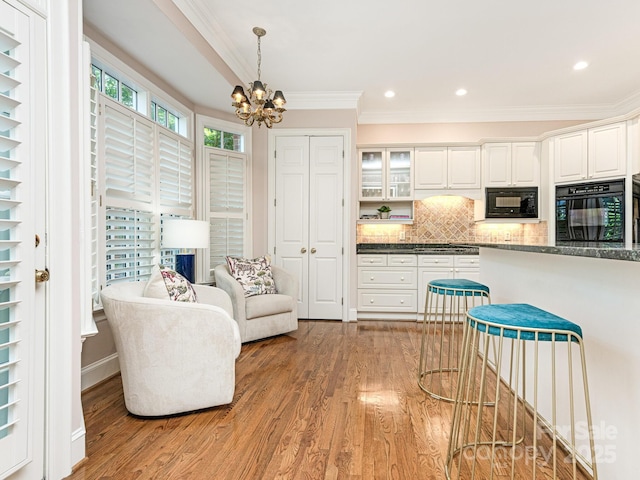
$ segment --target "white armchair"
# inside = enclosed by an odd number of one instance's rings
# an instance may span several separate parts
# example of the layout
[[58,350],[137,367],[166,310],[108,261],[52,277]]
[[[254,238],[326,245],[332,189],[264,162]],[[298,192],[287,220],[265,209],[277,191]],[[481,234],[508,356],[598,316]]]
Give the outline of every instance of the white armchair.
[[296,278],[285,270],[274,265],[270,266],[277,292],[276,294],[268,294],[245,297],[243,288],[230,273],[227,264],[219,264],[214,269],[216,286],[224,290],[230,296],[233,307],[233,318],[238,322],[242,343],[290,332],[298,328],[297,308],[298,288],[298,282]]
[[223,291],[214,287],[193,285],[198,297],[198,303],[192,303],[143,297],[145,282],[131,282],[111,285],[102,290],[101,295],[105,313],[113,334],[119,358],[126,409],[130,412],[142,416],[159,416],[191,411],[209,407],[232,403],[235,387],[235,361],[240,352],[241,344],[237,323],[231,318],[232,308],[229,296]]

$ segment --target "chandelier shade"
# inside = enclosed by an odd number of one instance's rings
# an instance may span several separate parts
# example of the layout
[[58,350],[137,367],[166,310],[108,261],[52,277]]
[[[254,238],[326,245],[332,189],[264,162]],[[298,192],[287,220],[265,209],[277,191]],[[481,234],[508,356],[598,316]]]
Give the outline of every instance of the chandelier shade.
[[267,128],[271,128],[273,124],[280,123],[283,118],[283,114],[286,110],[284,107],[286,100],[281,90],[277,90],[274,92],[268,88],[267,83],[263,84],[260,78],[261,74],[261,37],[266,35],[266,31],[259,27],[254,27],[253,32],[258,38],[257,42],[258,46],[257,52],[258,56],[258,79],[247,85],[248,96],[241,85],[236,85],[231,95],[233,101],[232,106],[236,108],[236,116],[242,120],[248,127],[257,122],[259,127],[264,123]]

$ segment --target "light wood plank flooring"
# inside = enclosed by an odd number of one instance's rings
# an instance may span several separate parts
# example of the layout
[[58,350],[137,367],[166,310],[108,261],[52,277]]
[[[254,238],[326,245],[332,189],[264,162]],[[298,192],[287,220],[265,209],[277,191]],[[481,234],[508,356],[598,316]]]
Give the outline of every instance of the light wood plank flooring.
[[417,385],[417,368],[420,346],[421,324],[410,322],[366,321],[347,323],[324,321],[301,321],[298,332],[244,345],[236,366],[236,390],[232,404],[168,418],[142,419],[128,414],[124,406],[120,376],[115,377],[84,393],[83,400],[87,433],[87,459],[75,469],[69,480],[188,479],[198,480],[353,479],[441,480],[445,478],[444,465],[452,405],[427,396]]

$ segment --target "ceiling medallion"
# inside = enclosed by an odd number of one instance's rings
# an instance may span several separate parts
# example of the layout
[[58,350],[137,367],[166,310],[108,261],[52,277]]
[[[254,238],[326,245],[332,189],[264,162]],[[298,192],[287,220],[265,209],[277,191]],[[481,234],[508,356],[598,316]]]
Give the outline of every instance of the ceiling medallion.
[[231,96],[233,100],[232,105],[236,108],[235,112],[238,118],[244,121],[245,125],[250,126],[257,122],[259,127],[264,123],[267,128],[271,128],[273,124],[280,123],[283,118],[282,114],[286,111],[284,107],[286,101],[281,90],[276,90],[275,93],[261,82],[261,37],[266,36],[266,31],[259,27],[254,27],[253,32],[257,37],[258,79],[248,85],[249,96],[245,95],[243,88],[239,84],[235,87]]

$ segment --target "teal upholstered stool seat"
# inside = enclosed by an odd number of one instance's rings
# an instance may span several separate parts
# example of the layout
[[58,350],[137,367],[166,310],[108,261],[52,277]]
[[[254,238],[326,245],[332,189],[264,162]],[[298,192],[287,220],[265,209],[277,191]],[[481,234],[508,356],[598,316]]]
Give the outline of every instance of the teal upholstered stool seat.
[[578,324],[529,304],[491,304],[473,307],[467,310],[458,381],[445,467],[447,480],[483,480],[491,478],[510,478],[597,479],[595,453],[582,330]]
[[461,278],[459,279],[438,279],[430,281],[427,287],[429,291],[442,295],[465,296],[479,296],[488,295],[490,292],[489,288],[485,285],[468,279]]
[[[527,304],[498,304],[474,307],[468,312],[470,325],[484,332],[488,328],[489,334],[504,336],[510,338],[520,338],[526,340],[535,340],[535,332],[537,332],[538,340],[547,341],[554,339],[558,341],[567,341],[569,335],[582,338],[582,330],[577,324],[551,313]],[[474,319],[482,322],[477,324]],[[565,335],[559,332],[568,332]]]
[[421,389],[435,398],[452,402],[454,401],[457,383],[458,364],[462,346],[462,330],[467,309],[490,302],[490,288],[478,282],[463,278],[449,279],[432,279],[427,284],[420,359],[418,370],[418,383]]

